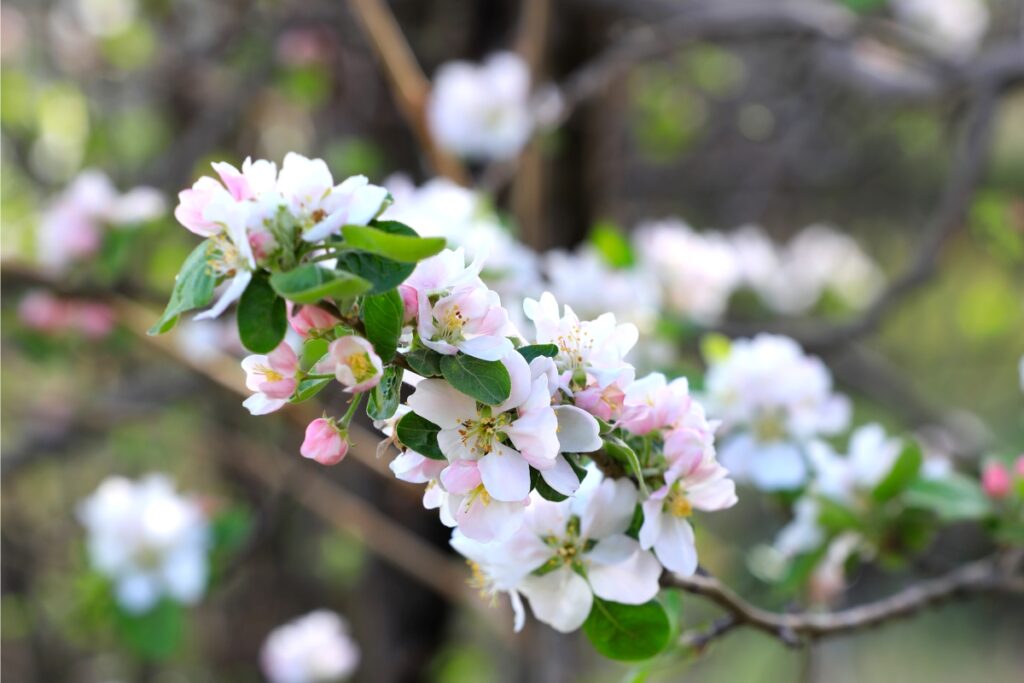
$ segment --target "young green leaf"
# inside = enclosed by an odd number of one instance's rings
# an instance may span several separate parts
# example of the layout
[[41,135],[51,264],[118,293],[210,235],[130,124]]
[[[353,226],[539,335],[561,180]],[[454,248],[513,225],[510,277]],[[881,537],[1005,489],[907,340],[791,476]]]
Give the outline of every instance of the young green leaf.
[[312,338],[304,341],[300,355],[300,368],[308,372],[313,366],[325,356],[329,348],[329,341],[319,338]]
[[588,236],[588,240],[598,253],[608,265],[614,268],[627,268],[635,264],[636,258],[629,240],[621,229],[611,221],[603,220],[595,223]]
[[860,529],[865,524],[859,514],[845,505],[828,498],[820,497],[817,500],[819,508],[817,523],[828,532],[837,533],[852,529]]
[[445,460],[445,457],[438,444],[437,435],[441,428],[415,413],[409,412],[397,424],[396,430],[399,441],[406,447],[431,459]]
[[141,614],[130,614],[119,611],[116,622],[116,630],[121,640],[141,659],[147,661],[158,661],[165,660],[175,653],[181,643],[184,632],[184,616],[182,607],[168,599],[164,599],[150,610]]
[[334,378],[313,378],[300,381],[296,390],[295,395],[289,400],[293,403],[301,403],[314,397],[322,391]]
[[982,519],[992,514],[992,503],[976,480],[958,473],[952,473],[938,479],[917,479],[904,491],[902,499],[906,505],[931,511],[944,521],[971,520]]
[[284,338],[287,328],[286,307],[284,299],[279,297],[264,274],[258,273],[253,278],[240,298],[237,313],[238,330],[241,342],[246,348],[255,353],[268,353],[276,348]]
[[213,246],[210,240],[203,240],[186,258],[176,279],[167,305],[161,318],[148,330],[147,334],[154,335],[165,333],[174,327],[181,313],[193,309],[205,306],[212,300],[216,283],[216,276],[208,264],[209,252]]
[[604,437],[604,450],[615,459],[627,466],[628,470],[636,479],[639,487],[645,497],[648,493],[647,487],[642,472],[642,467],[637,454],[632,448],[618,437],[608,435]]
[[443,355],[440,364],[441,374],[453,387],[465,394],[485,404],[496,405],[507,399],[511,391],[511,379],[507,369],[500,361],[486,361],[460,353],[455,355]]
[[346,225],[342,227],[342,234],[347,246],[366,252],[383,256],[402,263],[415,263],[438,253],[446,247],[446,240],[440,237],[424,238],[417,235],[399,234],[392,230],[382,229],[380,222],[370,226]]
[[371,283],[359,276],[348,272],[329,269],[309,263],[286,272],[276,273],[271,276],[270,283],[275,291],[281,296],[296,303],[305,304],[314,304],[325,298],[344,298],[353,297],[369,291],[372,287]]
[[441,370],[440,366],[442,355],[431,349],[424,347],[411,351],[405,355],[406,360],[414,372],[424,377],[436,377],[441,375]]
[[660,653],[667,646],[671,625],[663,605],[653,600],[641,605],[629,605],[605,601],[595,597],[591,611],[582,629],[597,651],[610,659],[632,661],[648,659]]
[[872,492],[873,499],[877,502],[883,502],[892,498],[904,490],[918,475],[923,459],[920,446],[915,442],[909,442],[905,446],[889,472],[875,488]]
[[385,420],[391,418],[395,413],[399,404],[403,370],[395,366],[387,366],[384,370],[381,380],[369,394],[366,410],[368,416],[374,420]]
[[363,320],[367,338],[373,345],[376,352],[384,363],[390,362],[395,353],[402,330],[405,311],[402,299],[396,288],[382,294],[369,296],[365,296],[362,301],[361,315]]
[[519,347],[517,351],[529,362],[538,357],[543,356],[552,358],[558,355],[558,347],[554,344],[536,344]]

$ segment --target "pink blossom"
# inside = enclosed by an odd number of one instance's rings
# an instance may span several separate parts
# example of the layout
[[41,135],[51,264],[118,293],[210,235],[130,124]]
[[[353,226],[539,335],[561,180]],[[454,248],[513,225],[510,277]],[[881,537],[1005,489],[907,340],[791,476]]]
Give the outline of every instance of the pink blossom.
[[18,317],[26,327],[41,332],[54,333],[66,328],[70,319],[70,310],[65,302],[44,291],[38,290],[31,292],[24,297],[18,307]]
[[110,334],[116,323],[115,313],[109,305],[101,302],[82,302],[72,309],[74,326],[85,336],[91,339],[101,339]]
[[1024,477],[1024,453],[1017,458],[1015,463],[1014,470],[1018,477]]
[[194,233],[204,237],[210,236],[220,232],[222,226],[204,217],[207,207],[219,198],[224,197],[228,192],[213,178],[203,176],[194,183],[191,188],[179,192],[179,203],[174,212],[175,218],[185,227]]
[[998,462],[990,462],[984,466],[982,473],[982,487],[985,493],[991,498],[996,499],[1000,499],[1005,497],[1009,494],[1011,485],[1011,478],[1010,473],[1006,466]]
[[407,285],[401,285],[398,289],[402,299],[404,310],[404,317],[403,322],[407,323],[415,319],[418,312],[418,301],[416,289]]
[[576,406],[605,421],[612,421],[621,417],[623,412],[625,393],[617,382],[602,388],[595,384],[589,386],[585,389],[575,393],[573,400]]
[[691,407],[692,401],[689,395],[686,378],[678,378],[670,383],[666,382],[665,376],[659,373],[653,373],[631,384],[626,391],[624,401],[624,416],[620,423],[625,429],[642,436],[654,430],[672,426],[682,418]]
[[296,374],[299,368],[298,359],[293,349],[283,341],[274,351],[267,355],[251,355],[242,360],[242,367],[247,372],[246,385],[254,394],[242,404],[254,415],[260,415],[275,411],[281,408],[296,389],[297,383]]
[[347,391],[355,393],[367,391],[379,383],[383,372],[383,364],[370,342],[358,336],[345,336],[331,343],[328,353],[329,362],[334,364],[333,370],[338,381],[345,386]]
[[306,429],[305,438],[300,448],[300,452],[303,457],[312,459],[323,465],[334,465],[339,463],[347,454],[349,447],[345,432],[337,427],[332,420],[325,418],[318,418],[309,423]]
[[512,351],[512,344],[504,335],[509,323],[507,311],[501,306],[498,294],[481,285],[455,288],[434,303],[426,296],[418,296],[418,331],[423,344],[436,352],[447,355],[454,355],[460,351],[480,359],[494,361],[502,358]]
[[307,338],[314,332],[331,329],[341,321],[328,312],[316,306],[310,305],[304,305],[297,308],[289,302],[289,322],[292,328],[303,338]]

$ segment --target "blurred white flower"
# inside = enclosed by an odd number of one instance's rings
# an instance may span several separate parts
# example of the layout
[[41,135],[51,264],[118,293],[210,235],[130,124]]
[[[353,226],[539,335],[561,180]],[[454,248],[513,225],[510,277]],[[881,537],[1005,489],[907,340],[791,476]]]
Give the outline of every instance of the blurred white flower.
[[712,360],[706,379],[706,392],[709,416],[723,420],[725,432],[720,450],[720,459],[738,481],[746,481],[766,490],[792,489],[801,486],[807,478],[808,470],[804,455],[805,443],[816,436],[836,434],[846,428],[850,417],[849,401],[843,396],[833,393],[831,374],[820,359],[806,355],[796,342],[786,337],[763,334],[754,338],[735,340],[724,357]]
[[261,662],[264,673],[271,683],[328,683],[346,678],[352,674],[359,663],[360,655],[359,648],[350,636],[347,624],[341,617],[332,611],[321,609],[294,620],[273,630],[264,642],[261,652]]
[[477,160],[508,159],[516,156],[529,138],[533,125],[530,102],[530,79],[528,67],[520,57],[509,51],[492,55],[480,65],[462,61],[450,62],[441,66],[434,79],[434,85],[427,106],[427,121],[433,137],[440,147],[457,155]]
[[924,34],[936,51],[941,52],[953,57],[967,57],[976,50],[984,36],[989,24],[989,12],[984,0],[893,0],[893,9],[897,18],[912,28]]
[[165,211],[165,203],[161,194],[153,188],[137,187],[124,194],[119,193],[111,181],[102,171],[87,169],[77,176],[61,195],[57,197],[43,216],[37,238],[38,257],[45,266],[59,271],[74,262],[90,258],[101,248],[104,231],[109,227],[125,227],[157,218]]
[[653,274],[659,282],[666,306],[675,312],[703,322],[715,321],[726,310],[729,298],[739,281],[739,268],[735,253],[725,237],[715,232],[698,233],[678,219],[667,219],[639,225],[633,239],[643,268]]
[[198,501],[178,494],[171,480],[164,475],[152,474],[136,482],[122,477],[111,477],[104,481],[96,491],[79,505],[78,516],[88,533],[87,544],[90,560],[96,570],[113,581],[116,600],[126,610],[133,613],[146,612],[164,597],[187,604],[197,603],[205,590],[208,570],[209,523]]
[[812,488],[817,492],[833,500],[847,504],[856,502],[857,496],[870,491],[887,476],[900,454],[903,446],[901,439],[888,437],[880,424],[872,423],[861,426],[852,433],[849,442],[848,452],[845,457],[838,455],[830,445],[822,441],[815,441],[809,444],[807,450],[813,471]]

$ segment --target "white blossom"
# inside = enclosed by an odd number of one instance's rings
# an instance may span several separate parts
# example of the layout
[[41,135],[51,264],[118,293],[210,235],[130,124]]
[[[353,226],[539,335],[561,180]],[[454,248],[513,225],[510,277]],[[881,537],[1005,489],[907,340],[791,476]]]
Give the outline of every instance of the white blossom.
[[320,609],[276,628],[268,635],[261,649],[261,662],[264,673],[271,683],[329,683],[347,678],[355,671],[360,659],[359,649],[349,633],[348,625],[342,617],[332,611]]

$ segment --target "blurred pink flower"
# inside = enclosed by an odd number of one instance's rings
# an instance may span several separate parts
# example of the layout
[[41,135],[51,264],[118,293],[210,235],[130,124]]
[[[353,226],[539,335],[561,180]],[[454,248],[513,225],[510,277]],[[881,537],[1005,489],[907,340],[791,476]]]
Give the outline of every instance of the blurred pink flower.
[[318,418],[309,423],[306,429],[305,438],[299,451],[303,457],[312,459],[323,465],[336,465],[345,457],[350,447],[345,434],[329,418]]
[[981,479],[984,492],[991,498],[996,499],[1000,499],[1008,495],[1011,485],[1011,478],[1010,473],[1006,466],[998,462],[990,462],[984,466]]

